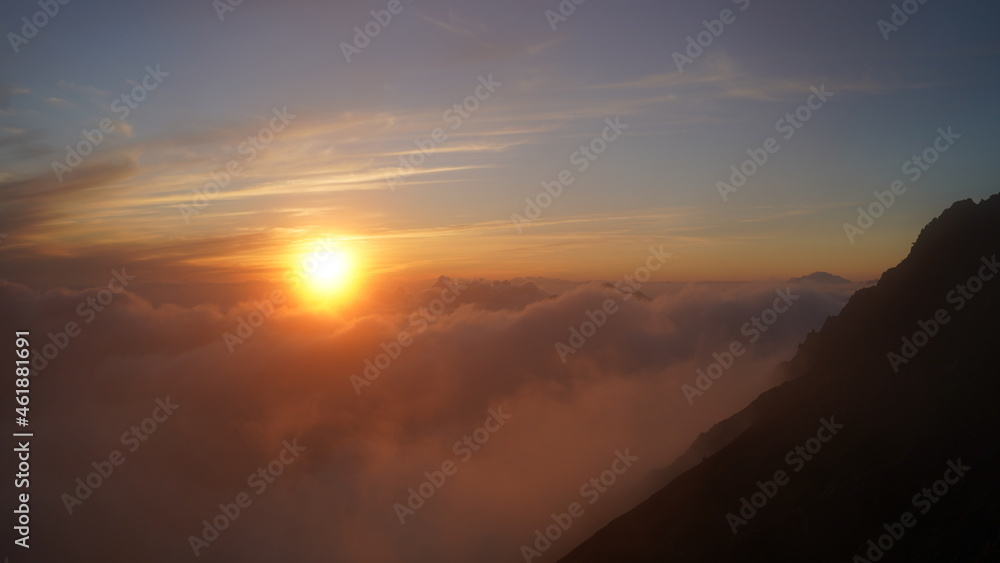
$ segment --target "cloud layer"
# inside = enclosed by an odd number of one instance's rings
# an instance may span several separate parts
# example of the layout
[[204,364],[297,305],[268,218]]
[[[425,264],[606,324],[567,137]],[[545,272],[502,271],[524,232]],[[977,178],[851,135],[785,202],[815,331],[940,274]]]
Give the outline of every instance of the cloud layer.
[[[266,292],[228,308],[213,304],[179,306],[161,298],[159,306],[132,292],[54,290],[41,294],[11,283],[0,284],[0,307],[6,331],[31,329],[33,347],[40,351],[52,332],[66,346],[32,379],[37,453],[32,475],[37,527],[61,541],[40,542],[37,549],[52,559],[80,553],[102,554],[110,560],[178,561],[194,556],[188,540],[243,491],[253,502],[199,555],[202,560],[393,561],[516,561],[522,546],[572,502],[582,502],[586,512],[544,558],[549,561],[625,507],[651,469],[670,463],[698,434],[778,382],[772,368],[790,356],[799,340],[841,307],[854,285],[792,287],[799,299],[691,406],[680,389],[735,340],[747,341],[740,327],[775,304],[777,286],[762,284],[648,284],[649,301],[597,284],[577,284],[556,296],[533,282],[454,281],[443,278],[423,290],[372,292],[363,307],[337,315],[320,314],[293,303],[279,304],[267,318]],[[610,467],[618,450],[640,458],[593,506],[581,498],[580,486]],[[125,462],[68,515],[66,496],[116,449]],[[563,364],[555,345],[566,342],[609,299],[617,311]],[[414,514],[395,508],[448,460],[456,471]],[[287,466],[258,496],[249,475],[273,462],[292,440],[306,449]],[[141,441],[121,436],[148,417],[164,418],[155,401],[167,399],[180,406]],[[244,320],[243,343],[227,347],[223,334],[235,334]],[[501,426],[486,422],[492,410],[510,416]],[[79,326],[78,336],[59,337],[70,320]],[[364,378],[367,361],[382,367],[376,377]],[[352,374],[370,384],[356,392]],[[100,313],[90,306],[112,295]]]

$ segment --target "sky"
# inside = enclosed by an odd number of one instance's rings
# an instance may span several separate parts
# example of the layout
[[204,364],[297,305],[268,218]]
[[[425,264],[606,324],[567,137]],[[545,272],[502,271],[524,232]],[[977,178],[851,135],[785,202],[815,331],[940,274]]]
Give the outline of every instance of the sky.
[[[372,563],[553,561],[663,484],[655,478],[705,432],[786,379],[781,366],[861,288],[904,259],[923,226],[957,200],[984,198],[997,191],[998,4],[982,2],[605,1],[465,2],[439,0],[343,2],[6,0],[0,11],[0,333],[29,332],[32,451],[32,552],[11,552],[11,561],[55,561],[83,555],[110,561],[339,561]],[[563,540],[539,557],[525,557],[523,547],[574,501],[587,507]],[[451,463],[458,470],[411,514],[400,509],[416,489]],[[243,492],[251,502],[213,539],[205,527]],[[616,487],[592,500],[582,483],[619,465]],[[469,458],[453,445],[468,436],[487,436]],[[274,480],[259,490],[252,477],[262,467]],[[13,394],[3,392],[2,409],[15,409]]]
[[[109,267],[129,264],[149,280],[276,280],[303,246],[327,237],[337,240],[369,282],[450,275],[504,279],[525,274],[575,280],[618,278],[653,244],[666,246],[675,258],[662,280],[734,280],[786,278],[822,269],[856,280],[873,279],[903,256],[922,225],[956,199],[985,197],[996,190],[997,164],[990,139],[997,126],[994,4],[927,2],[897,29],[883,32],[877,21],[892,19],[892,3],[586,2],[558,18],[559,2],[463,3],[427,0],[400,3],[383,27],[370,12],[388,9],[388,2],[183,3],[68,2],[32,36],[21,19],[41,10],[34,2],[10,1],[0,8],[0,23],[8,44],[0,53],[0,231],[14,280],[95,284]],[[908,188],[865,234],[849,238],[843,228],[899,178]],[[933,144],[942,126],[961,136],[916,182],[902,172],[903,163]],[[718,186],[770,136],[778,148],[741,188],[722,197]],[[810,99],[812,86],[832,93],[787,140],[775,124]],[[239,171],[209,196],[198,195],[231,162]],[[553,199],[542,189],[564,170],[571,182]],[[703,32],[705,46],[695,51],[686,40]],[[88,153],[76,162],[69,152],[80,145]],[[605,133],[606,119],[617,120],[620,129]],[[401,157],[421,164],[403,171]],[[708,42],[705,21],[719,34]],[[601,154],[577,152],[591,144]],[[526,197],[547,207],[528,208]]]

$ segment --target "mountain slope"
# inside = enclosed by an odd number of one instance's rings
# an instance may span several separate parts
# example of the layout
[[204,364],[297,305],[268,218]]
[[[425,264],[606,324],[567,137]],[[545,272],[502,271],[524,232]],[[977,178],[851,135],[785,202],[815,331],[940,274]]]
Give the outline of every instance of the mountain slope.
[[[1000,274],[995,256],[1000,248],[1000,194],[978,204],[968,200],[956,203],[923,229],[907,258],[884,274],[876,285],[858,291],[840,313],[807,339],[787,367],[794,378],[755,401],[756,421],[731,443],[680,476],[631,511],[612,522],[561,560],[567,563],[619,561],[747,562],[902,561],[1000,561],[1000,389],[994,350],[1000,329]],[[921,491],[947,475],[954,481],[943,496]],[[913,340],[922,323],[932,335],[915,337],[920,347],[904,349],[904,337]],[[884,556],[877,544],[886,524],[902,537],[883,537]],[[895,525],[907,511],[913,517],[913,527]],[[953,467],[969,467],[960,478]],[[798,454],[795,447],[814,448]]]

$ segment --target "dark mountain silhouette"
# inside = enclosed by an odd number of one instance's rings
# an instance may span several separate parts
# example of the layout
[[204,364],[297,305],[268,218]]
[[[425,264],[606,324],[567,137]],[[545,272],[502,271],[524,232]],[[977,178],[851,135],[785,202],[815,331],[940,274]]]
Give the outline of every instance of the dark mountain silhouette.
[[620,516],[561,560],[566,563],[629,562],[949,562],[1000,561],[1000,381],[995,357],[1000,326],[1000,275],[996,256],[1000,247],[1000,194],[981,202],[959,201],[923,228],[906,259],[884,273],[878,283],[855,293],[839,315],[829,318],[820,331],[809,335],[786,366],[792,379],[762,395],[745,410],[721,424],[661,476],[672,481],[628,513]]
[[854,283],[847,279],[827,272],[814,272],[814,273],[801,277],[793,278],[789,280],[792,283],[809,283],[809,282],[821,284],[849,284]]

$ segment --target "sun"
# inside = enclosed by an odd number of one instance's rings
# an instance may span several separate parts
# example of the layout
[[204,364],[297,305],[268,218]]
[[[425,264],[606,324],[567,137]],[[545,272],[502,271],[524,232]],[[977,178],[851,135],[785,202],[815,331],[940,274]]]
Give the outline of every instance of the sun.
[[310,246],[309,251],[298,257],[291,280],[302,296],[315,304],[331,305],[342,302],[349,296],[355,285],[356,265],[350,253],[342,247],[333,245],[324,240]]

